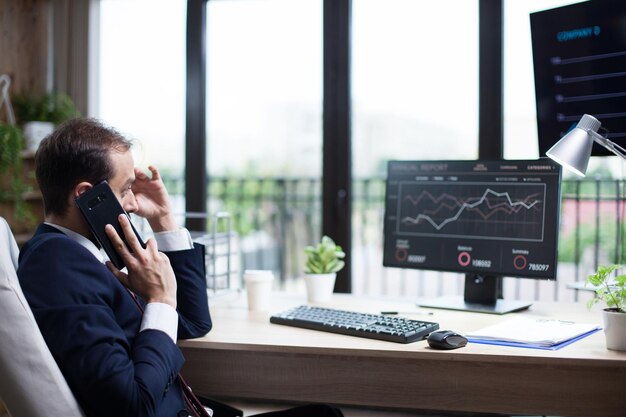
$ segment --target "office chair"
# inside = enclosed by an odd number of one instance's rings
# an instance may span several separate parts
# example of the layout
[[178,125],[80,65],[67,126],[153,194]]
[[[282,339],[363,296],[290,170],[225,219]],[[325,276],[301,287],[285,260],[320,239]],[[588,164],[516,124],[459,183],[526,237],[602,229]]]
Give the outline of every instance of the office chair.
[[45,343],[33,315],[20,287],[16,273],[18,248],[6,220],[0,216],[0,376],[0,398],[5,404],[11,416],[47,417],[51,416],[80,417],[84,415]]

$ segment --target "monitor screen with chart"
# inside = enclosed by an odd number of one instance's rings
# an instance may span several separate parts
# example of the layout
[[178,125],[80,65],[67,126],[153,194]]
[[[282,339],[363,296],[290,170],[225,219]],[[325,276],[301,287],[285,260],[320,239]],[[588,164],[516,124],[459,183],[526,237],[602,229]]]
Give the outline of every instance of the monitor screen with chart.
[[389,161],[387,174],[384,228],[384,247],[383,262],[384,266],[460,272],[466,274],[465,297],[448,298],[419,304],[438,307],[499,313],[523,309],[528,306],[505,306],[508,302],[501,299],[501,277],[506,276],[546,279],[556,278],[561,167],[550,159],[543,158],[538,160],[496,161]]
[[[536,101],[539,154],[544,155],[547,150],[574,127],[584,114],[590,114],[597,118],[607,130],[603,134],[622,147],[626,146],[626,2],[619,0],[594,0],[531,13],[530,18]],[[592,155],[610,155],[609,151],[598,144],[594,144]]]

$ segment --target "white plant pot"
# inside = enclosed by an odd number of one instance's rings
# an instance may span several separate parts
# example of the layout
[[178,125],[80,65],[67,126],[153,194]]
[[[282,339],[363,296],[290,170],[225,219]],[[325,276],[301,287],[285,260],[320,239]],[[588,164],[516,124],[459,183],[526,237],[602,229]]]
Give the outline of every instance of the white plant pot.
[[54,131],[54,125],[52,122],[33,121],[24,123],[23,128],[23,132],[26,143],[27,149],[32,150],[37,150],[40,143],[45,137]]
[[325,274],[305,274],[305,280],[307,297],[307,301],[313,303],[330,301],[333,293],[336,277],[336,273],[329,273]]
[[603,309],[603,315],[604,330],[607,348],[613,350],[626,351],[626,313],[608,311]]

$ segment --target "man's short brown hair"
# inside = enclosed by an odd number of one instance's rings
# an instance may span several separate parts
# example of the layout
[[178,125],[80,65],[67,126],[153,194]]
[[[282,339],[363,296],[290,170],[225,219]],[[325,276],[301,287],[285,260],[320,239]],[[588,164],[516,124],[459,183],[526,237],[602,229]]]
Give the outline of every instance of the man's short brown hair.
[[132,142],[123,136],[119,132],[95,119],[89,118],[77,118],[64,123],[42,141],[36,153],[35,160],[37,181],[43,196],[45,214],[65,215],[67,208],[67,200],[74,187],[79,183],[85,181],[95,184],[103,180],[107,180],[113,177],[115,173],[111,164],[110,151],[125,152],[131,148]]

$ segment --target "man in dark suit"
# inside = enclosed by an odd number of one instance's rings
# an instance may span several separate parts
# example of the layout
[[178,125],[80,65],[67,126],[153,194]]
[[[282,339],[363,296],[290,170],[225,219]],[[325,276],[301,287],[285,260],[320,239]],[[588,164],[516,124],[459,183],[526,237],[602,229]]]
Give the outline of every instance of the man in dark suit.
[[[176,339],[199,337],[207,333],[212,327],[205,283],[204,254],[201,246],[193,243],[187,230],[178,226],[173,216],[168,194],[156,168],[149,166],[150,177],[134,166],[130,142],[116,131],[92,119],[75,119],[63,124],[40,144],[35,157],[37,180],[44,199],[45,220],[20,253],[18,275],[22,288],[47,344],[79,403],[88,417],[188,417],[190,410],[178,375],[185,359],[176,345]],[[103,180],[107,181],[124,210],[146,218],[154,234],[144,249],[135,237],[127,217],[120,215],[119,220],[131,250],[127,249],[117,232],[109,225],[105,231],[127,266],[126,271],[119,271],[101,251],[87,224],[75,203],[75,198]],[[343,417],[340,409],[322,404],[304,406],[263,414],[264,417]],[[233,416],[233,408],[211,401],[216,417]]]
[[[21,251],[18,274],[23,290],[50,350],[87,416],[188,416],[178,375],[185,359],[176,345],[176,339],[198,337],[207,333],[212,325],[208,307],[202,247],[193,243],[187,230],[179,227],[174,219],[167,192],[156,167],[149,167],[150,177],[135,167],[129,141],[116,131],[92,119],[75,119],[64,124],[41,143],[36,155],[36,176],[44,199],[45,221]],[[102,253],[74,201],[80,194],[106,179],[125,210],[146,218],[155,235],[142,247],[132,233],[128,219],[122,215],[119,220],[133,253],[125,247],[115,230],[107,226],[107,234],[127,265],[127,271],[119,271]]]

